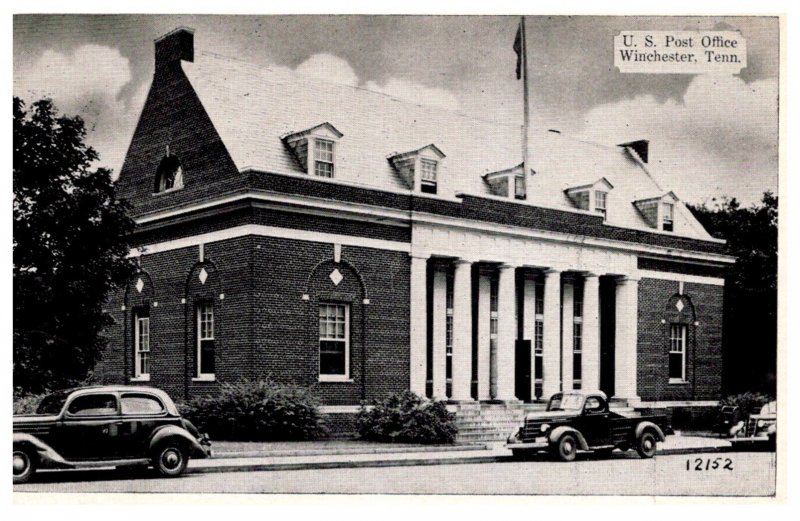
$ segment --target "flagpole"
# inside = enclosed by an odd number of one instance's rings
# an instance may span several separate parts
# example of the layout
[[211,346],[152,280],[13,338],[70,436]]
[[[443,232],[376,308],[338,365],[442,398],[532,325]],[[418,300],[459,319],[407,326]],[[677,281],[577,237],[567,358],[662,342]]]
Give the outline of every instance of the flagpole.
[[523,95],[524,108],[522,138],[523,170],[523,186],[527,186],[527,179],[530,165],[529,150],[529,99],[528,76],[528,67],[527,58],[528,60],[526,29],[525,24],[525,16],[521,16],[521,43],[522,65]]

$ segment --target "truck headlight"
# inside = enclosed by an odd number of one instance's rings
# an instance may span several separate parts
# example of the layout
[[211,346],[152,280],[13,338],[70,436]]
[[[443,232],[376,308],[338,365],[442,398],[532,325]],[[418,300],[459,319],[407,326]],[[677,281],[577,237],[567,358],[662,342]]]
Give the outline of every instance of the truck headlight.
[[507,443],[511,444],[512,443],[518,443],[521,439],[521,438],[523,427],[518,427],[507,439]]
[[763,428],[765,424],[764,420],[760,420],[762,419],[758,420],[756,425],[757,425],[758,428]]
[[550,425],[546,423],[541,426],[541,432],[543,432],[543,433],[549,430],[550,429]]

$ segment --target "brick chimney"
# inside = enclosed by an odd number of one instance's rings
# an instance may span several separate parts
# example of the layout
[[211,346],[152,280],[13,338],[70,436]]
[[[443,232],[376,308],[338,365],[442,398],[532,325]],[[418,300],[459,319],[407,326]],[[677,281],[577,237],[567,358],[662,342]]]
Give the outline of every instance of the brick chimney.
[[624,148],[630,148],[634,150],[639,156],[644,163],[648,163],[648,158],[649,140],[638,140],[617,145]]
[[194,30],[186,27],[179,27],[160,37],[155,40],[155,65],[157,69],[177,63],[182,60],[186,61],[193,62],[194,52]]

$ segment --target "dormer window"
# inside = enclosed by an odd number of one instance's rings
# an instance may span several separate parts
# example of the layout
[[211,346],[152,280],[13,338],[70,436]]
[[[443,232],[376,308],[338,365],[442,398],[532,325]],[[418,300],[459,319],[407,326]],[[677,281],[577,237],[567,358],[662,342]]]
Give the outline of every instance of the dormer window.
[[600,178],[595,183],[573,187],[566,190],[566,195],[578,209],[592,211],[603,216],[604,221],[608,213],[608,195],[613,186],[606,178]]
[[663,203],[662,208],[662,229],[665,231],[673,231],[674,209],[674,205],[670,203]]
[[527,197],[526,185],[522,163],[516,166],[508,169],[487,173],[483,175],[484,180],[488,183],[493,194],[499,196],[517,200],[525,200]]
[[437,194],[439,187],[439,177],[441,162],[446,156],[434,143],[418,149],[408,152],[392,154],[387,158],[395,169],[402,177],[408,187],[416,192],[432,194]]
[[607,192],[603,191],[595,191],[595,203],[594,207],[595,211],[600,214],[605,218],[607,213]]
[[306,130],[292,133],[282,136],[282,140],[292,151],[295,157],[305,173],[326,178],[334,178],[336,170],[336,149],[339,139],[344,136],[332,125],[326,122]]
[[156,172],[155,191],[157,193],[177,190],[183,187],[183,175],[181,163],[177,156],[171,155],[168,148],[165,156],[160,162]]
[[434,160],[423,158],[420,159],[421,173],[421,191],[425,193],[437,194],[437,170],[438,162]]
[[644,219],[650,227],[664,231],[671,232],[675,231],[675,205],[679,202],[677,197],[673,192],[669,192],[661,196],[638,200],[634,202],[634,204]]
[[314,174],[321,177],[332,178],[334,177],[334,144],[332,141],[321,139],[314,139],[315,146],[314,153],[315,162],[314,167]]

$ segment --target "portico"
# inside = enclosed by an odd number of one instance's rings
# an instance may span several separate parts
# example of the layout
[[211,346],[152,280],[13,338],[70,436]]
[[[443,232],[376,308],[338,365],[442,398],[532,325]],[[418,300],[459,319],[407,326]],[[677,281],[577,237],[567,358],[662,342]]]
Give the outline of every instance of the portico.
[[561,390],[601,388],[601,353],[600,278],[605,277],[615,284],[613,332],[613,358],[606,358],[602,363],[614,363],[614,396],[633,402],[638,400],[636,392],[637,284],[635,255],[555,241],[530,241],[522,237],[506,236],[465,229],[455,231],[443,226],[420,225],[415,230],[411,261],[411,389],[419,394],[457,402],[480,401],[532,401],[544,399]]

